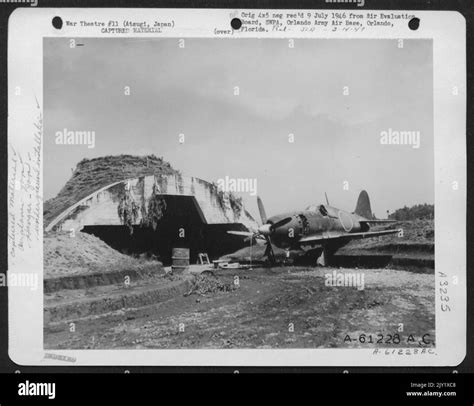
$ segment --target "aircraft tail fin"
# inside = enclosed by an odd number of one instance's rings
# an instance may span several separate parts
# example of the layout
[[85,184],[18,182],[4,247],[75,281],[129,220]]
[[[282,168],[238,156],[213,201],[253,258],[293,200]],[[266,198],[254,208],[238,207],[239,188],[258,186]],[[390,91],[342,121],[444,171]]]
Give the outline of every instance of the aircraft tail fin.
[[372,211],[368,194],[364,189],[360,194],[358,198],[357,204],[354,213],[367,219],[372,219],[373,217]]

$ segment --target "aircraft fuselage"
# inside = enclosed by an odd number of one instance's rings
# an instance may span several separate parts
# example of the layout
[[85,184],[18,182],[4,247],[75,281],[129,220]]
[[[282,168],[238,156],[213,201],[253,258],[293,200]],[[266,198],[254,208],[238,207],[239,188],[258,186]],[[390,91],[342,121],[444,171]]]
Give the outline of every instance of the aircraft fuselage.
[[321,205],[305,210],[286,213],[271,217],[268,219],[267,223],[274,224],[285,218],[291,218],[291,221],[275,229],[272,234],[272,242],[280,248],[289,249],[300,247],[299,240],[304,237],[319,234],[323,237],[326,232],[352,233],[367,231],[369,229],[366,223],[361,224],[360,221],[366,219],[356,214],[355,214],[326,205]]

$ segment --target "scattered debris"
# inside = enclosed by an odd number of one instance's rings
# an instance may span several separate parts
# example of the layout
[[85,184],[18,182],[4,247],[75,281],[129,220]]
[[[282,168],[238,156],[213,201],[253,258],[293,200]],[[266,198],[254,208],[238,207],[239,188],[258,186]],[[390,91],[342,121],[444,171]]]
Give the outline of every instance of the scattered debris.
[[192,282],[192,286],[189,292],[183,295],[185,296],[189,296],[194,293],[204,295],[208,293],[225,292],[230,292],[235,290],[239,287],[233,283],[224,283],[219,280],[216,276],[212,276],[208,274],[201,274],[195,276]]
[[198,264],[205,265],[210,265],[210,262],[209,257],[207,253],[198,253]]
[[218,260],[214,260],[213,262],[215,270],[216,269],[252,269],[251,265],[249,264],[242,264],[238,262],[234,262],[220,259]]
[[201,275],[207,276],[210,276],[215,277],[215,275],[213,271],[209,269],[207,269],[203,271],[202,270]]
[[226,262],[224,262],[219,264],[219,268],[224,269],[238,269],[240,268],[240,264],[237,262],[232,263]]

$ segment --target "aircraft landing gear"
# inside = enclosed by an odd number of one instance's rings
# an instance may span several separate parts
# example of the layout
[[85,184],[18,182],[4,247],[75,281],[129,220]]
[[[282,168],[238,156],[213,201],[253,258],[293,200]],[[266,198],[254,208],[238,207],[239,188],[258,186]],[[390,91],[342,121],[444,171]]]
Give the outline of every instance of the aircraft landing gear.
[[321,254],[318,257],[316,262],[318,266],[320,266],[325,267],[327,264],[326,256],[327,256],[325,247],[321,250]]
[[323,247],[319,256],[318,257],[316,262],[318,266],[320,266],[324,267],[329,266],[329,261],[330,263],[333,253],[334,255],[335,250],[334,248],[328,247]]

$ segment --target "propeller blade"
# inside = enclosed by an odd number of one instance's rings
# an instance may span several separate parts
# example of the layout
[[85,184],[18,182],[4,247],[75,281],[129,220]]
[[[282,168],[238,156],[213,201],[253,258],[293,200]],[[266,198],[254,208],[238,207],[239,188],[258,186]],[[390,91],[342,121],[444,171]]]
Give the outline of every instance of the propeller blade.
[[274,230],[286,224],[292,220],[292,218],[291,217],[287,217],[271,225],[271,229]]
[[238,235],[242,236],[251,237],[255,234],[251,232],[239,231],[227,231],[228,234]]
[[261,220],[261,224],[265,224],[267,222],[267,218],[262,200],[257,195],[257,203],[260,215]]
[[251,241],[252,239],[252,243],[255,244],[257,243],[257,240],[265,241],[265,238],[262,236],[264,235],[258,234],[257,233],[252,236],[246,237],[244,240],[245,243],[247,243]]

